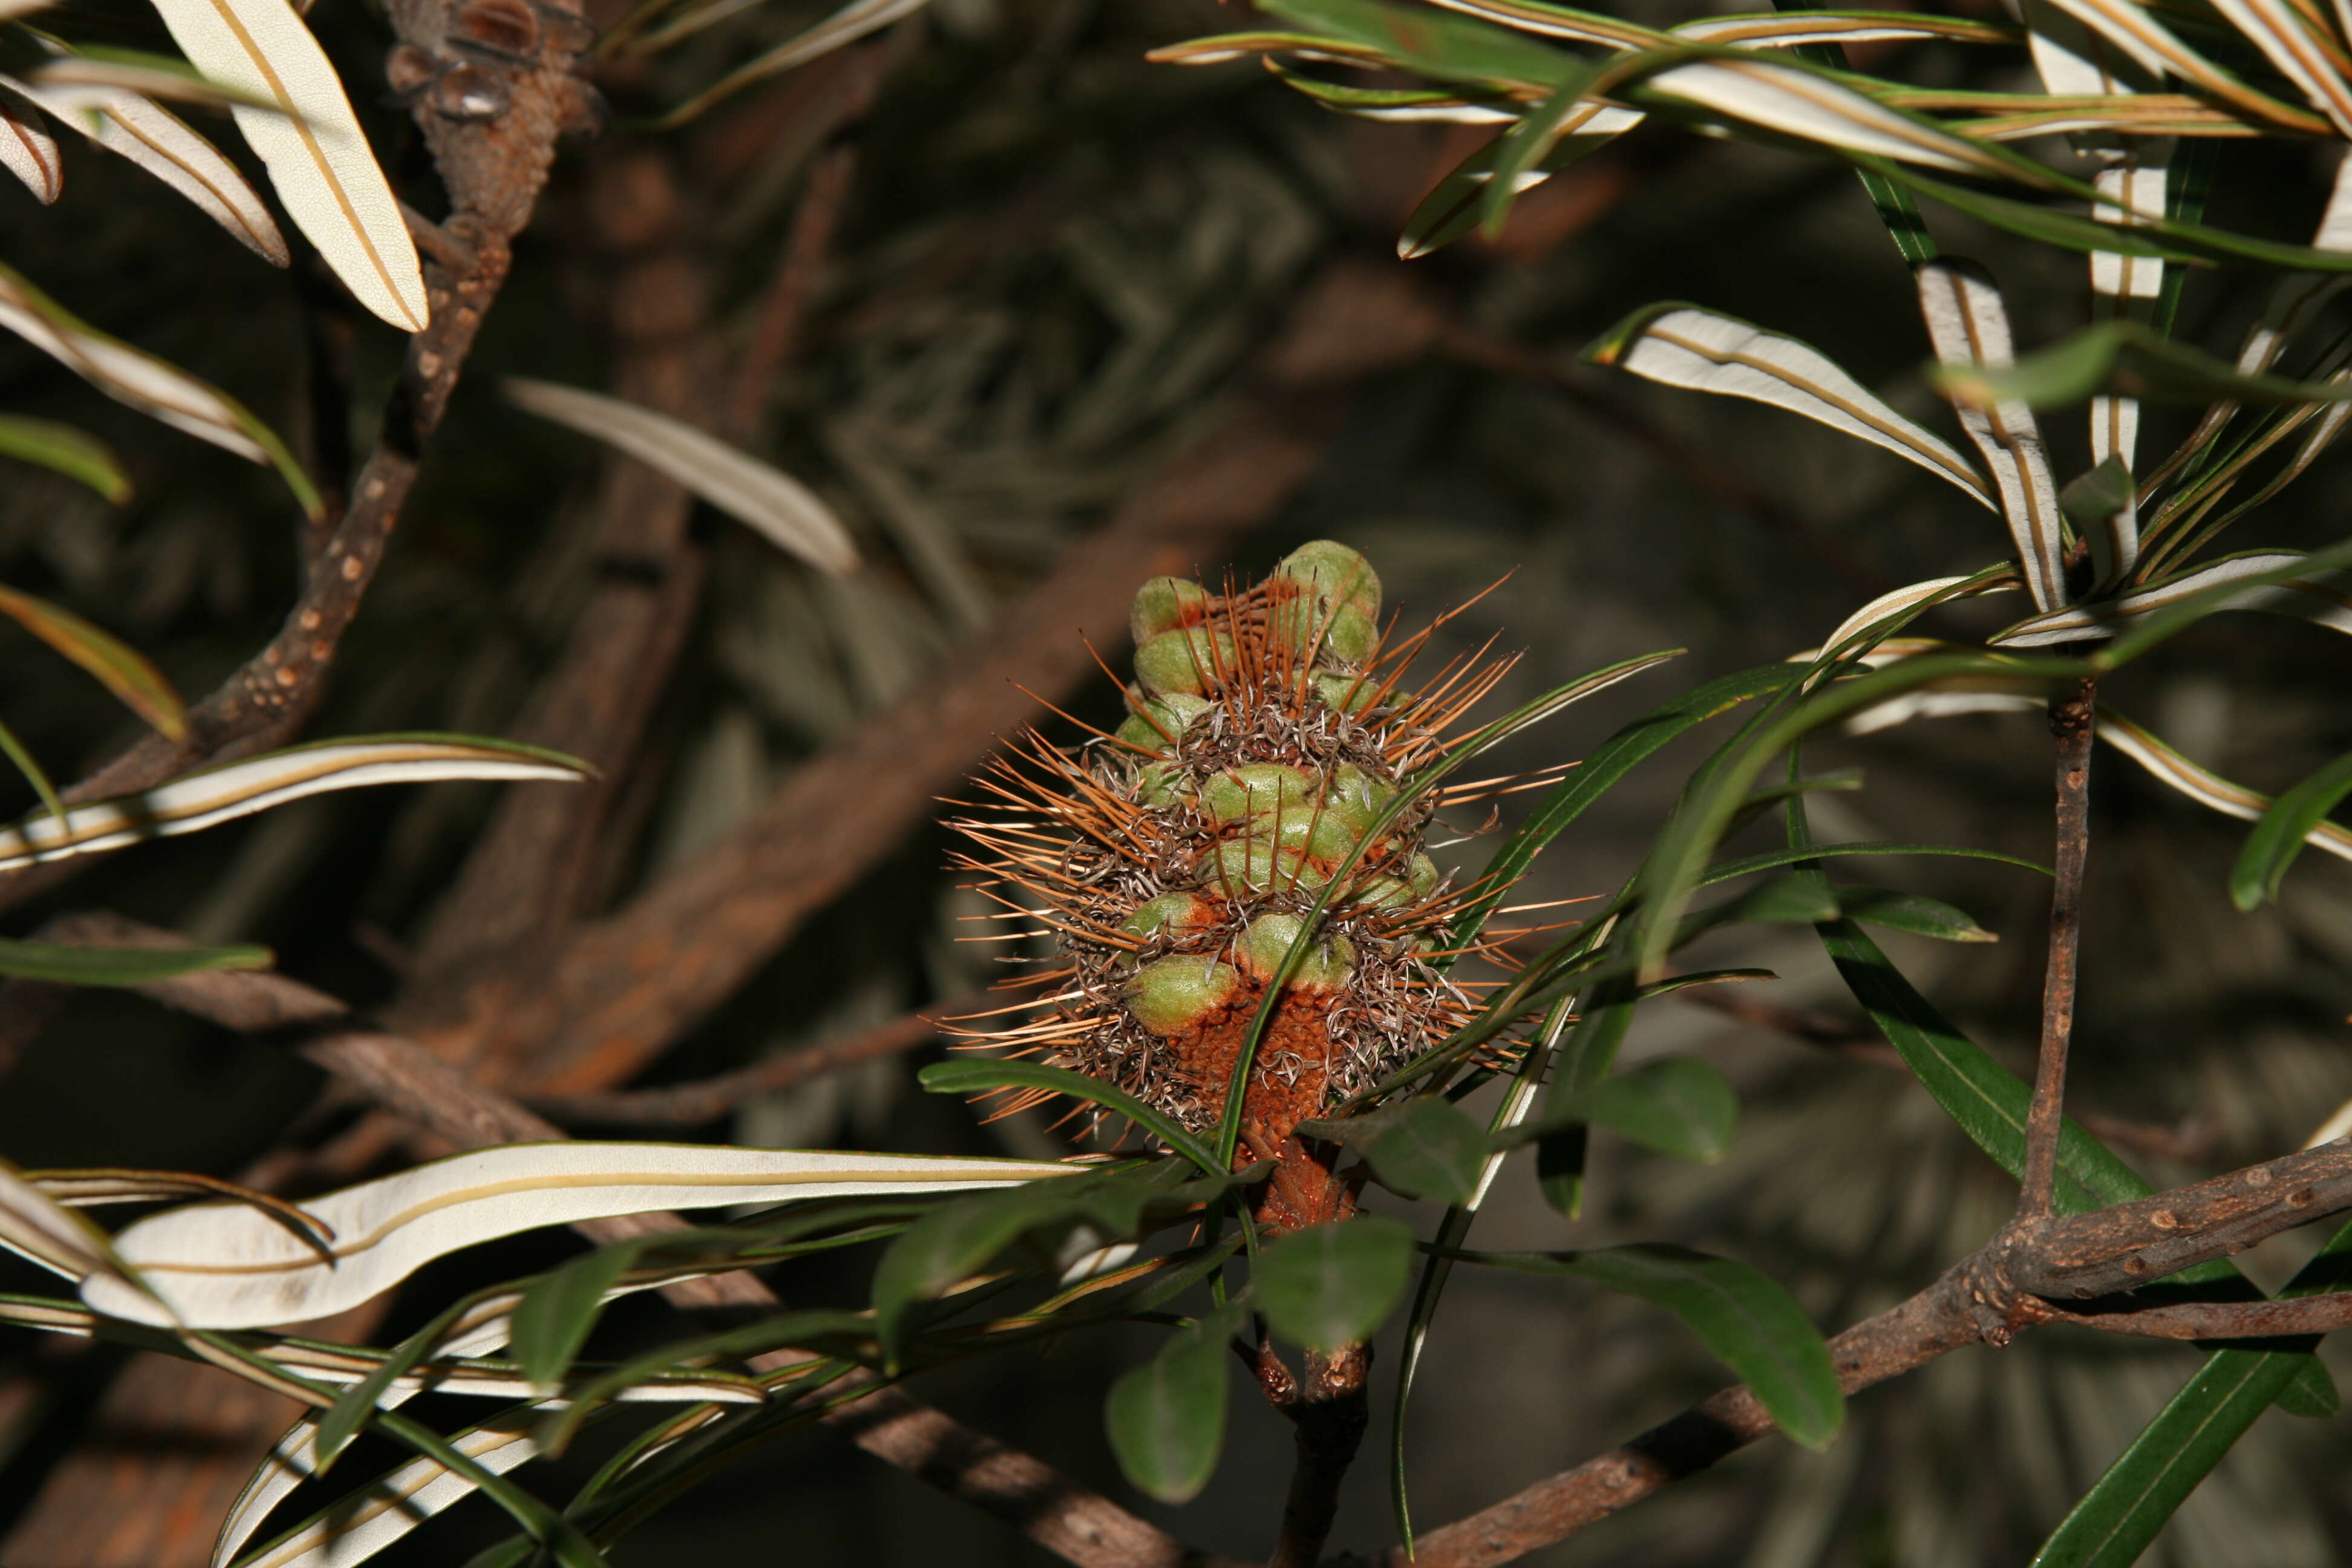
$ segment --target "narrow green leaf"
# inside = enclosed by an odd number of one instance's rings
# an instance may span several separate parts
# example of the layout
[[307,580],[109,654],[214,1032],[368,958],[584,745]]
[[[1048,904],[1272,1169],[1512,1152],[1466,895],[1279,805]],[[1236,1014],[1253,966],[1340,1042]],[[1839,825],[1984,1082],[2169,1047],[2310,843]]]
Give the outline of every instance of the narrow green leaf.
[[[2179,1507],[2273,1401],[2285,1406],[2291,1395],[2305,1410],[2333,1406],[2332,1388],[2305,1341],[2277,1350],[2226,1350],[2215,1352],[2070,1511],[2033,1559],[2033,1568],[2131,1568]],[[2291,1281],[2281,1296],[2304,1296],[2343,1289],[2346,1260],[2352,1258],[2352,1225],[2347,1225]]]
[[1459,949],[1473,942],[1491,913],[1537,855],[1639,763],[1685,732],[1753,699],[1782,691],[1801,682],[1807,672],[1802,665],[1773,664],[1735,672],[1676,697],[1626,724],[1594,749],[1563,783],[1552,789],[1498,847],[1485,875],[1490,889],[1465,906],[1454,927],[1448,947]]
[[1424,1095],[1354,1118],[1301,1123],[1299,1133],[1357,1148],[1371,1162],[1383,1184],[1406,1196],[1440,1199],[1452,1205],[1465,1203],[1477,1184],[1486,1152],[1485,1135],[1470,1118],[1439,1097]]
[[1584,1168],[1590,1143],[1589,1129],[1580,1121],[1539,1138],[1537,1142],[1535,1173],[1540,1195],[1551,1209],[1572,1221],[1580,1216]]
[[[1415,259],[1429,255],[1471,231],[1478,224],[1484,196],[1493,186],[1493,164],[1502,148],[1502,137],[1474,151],[1445,174],[1413,210],[1402,226],[1396,248],[1400,259]],[[1548,177],[1607,147],[1643,121],[1640,111],[1587,101],[1564,122],[1566,127],[1537,158],[1532,167]],[[1304,79],[1286,74],[1285,79],[1295,82]]]
[[0,612],[98,680],[145,722],[174,741],[185,735],[185,707],[167,679],[144,657],[88,620],[44,600],[0,585]]
[[409,1373],[430,1356],[459,1316],[471,1303],[469,1299],[454,1304],[391,1350],[383,1362],[361,1380],[343,1388],[320,1417],[313,1445],[316,1457],[313,1475],[324,1476],[336,1459],[371,1418],[383,1415],[378,1403],[397,1379]]
[[1260,1256],[1254,1277],[1255,1297],[1272,1326],[1285,1336],[1315,1349],[1332,1352],[1369,1338],[1398,1303],[1410,1279],[1413,1252],[1413,1228],[1398,1218],[1361,1214],[1345,1222],[1314,1226],[1272,1244]]
[[89,487],[112,504],[122,505],[131,498],[132,486],[118,458],[105,444],[78,429],[58,422],[12,415],[0,415],[0,455],[51,468]]
[[219,970],[264,970],[276,961],[269,948],[247,945],[159,949],[89,948],[0,939],[0,975],[87,986],[137,986],[194,973]]
[[541,1277],[525,1293],[509,1316],[511,1353],[525,1376],[540,1389],[551,1391],[561,1384],[601,1315],[605,1295],[645,1252],[645,1241],[632,1241],[599,1247]]
[[480,1466],[422,1424],[400,1412],[379,1412],[378,1420],[384,1428],[421,1454],[471,1482],[503,1509],[551,1554],[559,1568],[609,1568],[605,1559],[574,1525],[512,1481]]
[[1670,1057],[1646,1062],[1547,1108],[1540,1120],[1504,1136],[1510,1145],[1527,1142],[1531,1135],[1551,1135],[1571,1121],[1603,1127],[1658,1152],[1703,1163],[1717,1163],[1728,1151],[1735,1134],[1738,1108],[1737,1091],[1716,1068],[1691,1057]]
[[1005,1087],[1049,1089],[1103,1106],[1135,1122],[1210,1174],[1222,1174],[1223,1170],[1204,1144],[1173,1121],[1115,1087],[1074,1071],[1023,1062],[996,1059],[969,1059],[929,1065],[918,1075],[924,1089],[933,1093],[971,1093]]
[[[2202,219],[2219,153],[2219,143],[2212,139],[2185,138],[2173,154],[2167,195],[2167,217],[2177,223],[2199,224]],[[2158,296],[2151,314],[2150,325],[2160,333],[2168,333],[2174,322],[2186,278],[2185,268],[2165,268]]]
[[1800,1307],[1779,1285],[1747,1265],[1673,1246],[1643,1244],[1579,1253],[1466,1253],[1461,1258],[1532,1273],[1567,1275],[1650,1301],[1674,1313],[1753,1392],[1785,1434],[1809,1448],[1826,1448],[1842,1427],[1845,1405],[1837,1373],[1824,1341]]
[[[1435,1241],[1425,1260],[1403,1333],[1391,1414],[1390,1475],[1391,1507],[1399,1539],[1409,1556],[1412,1553],[1414,1536],[1410,1502],[1405,1447],[1406,1416],[1417,1372],[1454,1261],[1445,1254],[1463,1246],[1507,1156],[1491,1152],[1483,1163],[1477,1183],[1467,1201],[1449,1208],[1440,1223]],[[1515,1069],[1513,1079],[1494,1110],[1487,1127],[1490,1139],[1517,1123],[1533,1108],[1538,1089],[1573,1003],[1566,997],[1552,1007],[1536,1041]]]
[[[1849,989],[1929,1093],[1978,1146],[2014,1176],[2022,1169],[2024,1118],[2031,1089],[1961,1033],[1912,987],[1875,945],[1850,919],[1822,925],[1823,943]],[[2061,1130],[2058,1208],[2063,1213],[2079,1213],[2149,1195],[2146,1183],[2070,1119]]]
[[2307,837],[2352,790],[2352,753],[2346,753],[2281,794],[2262,816],[2231,870],[2231,895],[2238,908],[2248,912],[2277,898],[2284,875],[2304,848]]
[[566,1387],[564,1399],[538,1427],[534,1437],[541,1450],[551,1456],[563,1454],[573,1436],[602,1405],[629,1387],[658,1373],[688,1364],[736,1362],[781,1348],[834,1347],[845,1342],[863,1350],[870,1342],[874,1325],[862,1314],[819,1309],[778,1314],[696,1338],[669,1343]]
[[1842,886],[1832,889],[1836,904],[1844,918],[1944,941],[1980,943],[1998,942],[1998,935],[1983,927],[1966,912],[1942,901],[1914,893],[1877,888]]
[[1479,199],[1479,217],[1482,233],[1490,240],[1501,236],[1518,192],[1519,180],[1549,151],[1571,116],[1578,110],[1583,92],[1601,68],[1592,66],[1560,84],[1543,103],[1526,112],[1495,142],[1490,174]]
[[2132,503],[2137,489],[2130,471],[2119,453],[2110,453],[2099,465],[2063,486],[2059,494],[2060,506],[2078,529],[2086,531],[2103,525],[2107,519]]
[[[1915,267],[1937,258],[1937,247],[1910,193],[1874,171],[1861,168],[1857,171],[1865,194],[1905,262]],[[1848,52],[1843,43],[1828,42],[1796,46],[1791,54],[1831,70],[1850,70]],[[1811,0],[1774,0],[1774,9],[1784,16],[1820,9]]]
[[1106,1401],[1106,1429],[1115,1455],[1130,1483],[1162,1503],[1181,1504],[1197,1496],[1213,1474],[1223,1446],[1229,1393],[1227,1341],[1246,1321],[1247,1307],[1237,1300],[1171,1335],[1150,1361],[1124,1373],[1112,1386]]
[[1893,856],[1932,855],[1985,859],[2035,871],[2046,877],[2053,874],[2049,867],[2023,858],[1995,851],[1962,847],[1895,841],[1854,841],[1767,852],[1732,861],[1726,861],[1708,868],[1696,885],[1702,887],[1759,871],[1788,866],[1801,860],[1849,856]]
[[[2303,383],[2274,375],[2241,374],[2231,364],[2159,333],[2137,320],[2120,318],[2083,329],[2059,342],[2022,357],[2007,367],[1943,366],[1930,372],[1931,379],[1948,395],[1986,408],[2013,399],[2037,408],[2064,406],[2105,393],[2152,400],[2202,403],[2225,400],[2263,406],[2338,402],[2352,397],[2352,389],[2335,382]],[[2129,475],[2119,477],[2124,496],[2128,497]]]
[[2068,213],[1954,184],[1916,172],[1885,159],[1857,157],[1856,162],[1944,205],[2005,230],[2073,250],[2147,257],[2200,266],[2239,260],[2290,270],[2323,272],[2352,272],[2352,255],[2248,237],[2184,219],[2140,219],[2129,226],[2104,223]]
[[1000,1190],[947,1204],[925,1215],[896,1241],[877,1266],[872,1287],[877,1334],[893,1363],[907,1339],[912,1309],[969,1278],[1025,1237],[1051,1244],[1083,1222],[1110,1241],[1135,1235],[1149,1215],[1186,1215],[1261,1172],[1259,1166],[1229,1175],[1185,1180],[1191,1168],[1181,1160],[1160,1160],[1133,1169],[1108,1171]]
[[2032,689],[2075,675],[2084,668],[2074,661],[1971,654],[1930,654],[1829,685],[1743,736],[1695,778],[1645,859],[1637,882],[1643,900],[1626,922],[1625,945],[1645,980],[1658,977],[1687,899],[1728,825],[1735,819],[1758,777],[1775,757],[1812,731],[1900,693],[1955,676],[2000,679]]
[[[1627,972],[1598,984],[1582,1001],[1581,1016],[1562,1043],[1554,1064],[1551,1089],[1538,1121],[1550,1122],[1555,1110],[1566,1107],[1607,1079],[1631,1024],[1637,996]],[[1554,1210],[1573,1220],[1580,1212],[1583,1168],[1589,1140],[1582,1123],[1571,1116],[1561,1120],[1576,1122],[1538,1141],[1537,1168],[1539,1192]]]
[[1325,31],[1343,41],[1375,49],[1418,72],[1441,80],[1486,85],[1501,82],[1549,90],[1582,75],[1587,68],[1578,58],[1510,31],[1464,16],[1386,4],[1380,0],[1266,0],[1264,9],[1292,21]]
[[[1726,912],[1713,923],[1813,923],[1838,917],[1839,900],[1802,878],[1786,876],[1774,878],[1717,907]],[[1706,910],[1693,918],[1705,918],[1717,912]]]
[[11,730],[0,722],[0,753],[5,753],[10,763],[34,789],[45,812],[53,821],[62,823],[66,816],[66,807],[51,779]]
[[1090,1180],[1082,1179],[992,1192],[946,1204],[916,1223],[887,1251],[876,1268],[872,1285],[876,1331],[894,1367],[904,1345],[911,1310],[973,1274],[1029,1232],[1075,1226],[1084,1207],[1065,1189]]

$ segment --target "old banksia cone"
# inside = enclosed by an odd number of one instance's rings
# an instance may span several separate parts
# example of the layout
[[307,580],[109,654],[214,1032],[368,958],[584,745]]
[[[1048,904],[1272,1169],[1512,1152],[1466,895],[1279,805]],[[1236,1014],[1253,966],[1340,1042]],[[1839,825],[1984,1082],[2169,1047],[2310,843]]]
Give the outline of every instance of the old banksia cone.
[[1217,1125],[1252,1023],[1300,933],[1313,931],[1259,1039],[1244,1102],[1244,1160],[1258,1154],[1297,1163],[1292,1131],[1442,1040],[1469,1016],[1468,999],[1443,973],[1449,922],[1468,891],[1448,885],[1422,847],[1436,802],[1418,796],[1390,814],[1412,778],[1446,752],[1448,731],[1508,668],[1461,660],[1412,692],[1401,681],[1427,632],[1391,647],[1380,629],[1381,584],[1368,561],[1346,545],[1319,541],[1293,552],[1258,585],[1213,595],[1195,582],[1164,577],[1145,584],[1133,604],[1136,684],[1126,691],[1129,716],[1116,733],[1066,750],[1034,733],[983,777],[992,816],[955,824],[979,848],[960,863],[985,875],[979,888],[1052,932],[1059,955],[1011,984],[1032,992],[1029,1021],[977,1037],[1111,1082],[1197,1131]]

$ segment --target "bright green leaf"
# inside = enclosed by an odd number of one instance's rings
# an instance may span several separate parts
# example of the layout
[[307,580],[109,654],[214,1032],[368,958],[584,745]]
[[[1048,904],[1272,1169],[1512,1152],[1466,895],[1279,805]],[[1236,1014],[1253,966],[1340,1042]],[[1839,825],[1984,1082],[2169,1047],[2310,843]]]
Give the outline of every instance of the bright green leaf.
[[1672,1246],[1643,1244],[1581,1253],[1470,1253],[1462,1259],[1533,1273],[1567,1275],[1648,1300],[1672,1312],[1749,1387],[1785,1434],[1808,1447],[1826,1448],[1842,1427],[1845,1406],[1838,1375],[1824,1341],[1800,1307],[1780,1286],[1747,1265]]
[[1262,1252],[1254,1277],[1255,1299],[1270,1323],[1280,1333],[1311,1348],[1330,1352],[1366,1340],[1396,1306],[1411,1277],[1414,1232],[1405,1222],[1386,1216],[1364,1215],[1339,1223],[1315,1226],[1274,1243]]
[[924,1089],[932,1093],[973,1093],[1003,1087],[1050,1089],[1104,1106],[1148,1131],[1170,1148],[1190,1159],[1204,1172],[1217,1175],[1223,1169],[1204,1144],[1168,1117],[1114,1087],[1081,1073],[1029,1063],[999,1059],[968,1059],[928,1065],[918,1076]]
[[1654,1060],[1611,1078],[1580,1093],[1548,1106],[1540,1121],[1508,1136],[1509,1143],[1526,1142],[1530,1131],[1548,1135],[1570,1121],[1603,1127],[1660,1153],[1705,1163],[1718,1162],[1728,1152],[1736,1129],[1738,1107],[1736,1090],[1716,1068],[1691,1057],[1670,1057]]
[[185,735],[185,708],[168,680],[145,658],[95,625],[53,604],[0,585],[0,612],[100,682],[138,716],[164,735],[176,741]]
[[89,487],[112,504],[122,505],[130,500],[133,491],[129,477],[111,450],[100,441],[66,424],[20,416],[0,415],[0,455],[51,468]]
[[2249,836],[2231,875],[2231,894],[2239,910],[2250,911],[2276,898],[2285,874],[2305,845],[2307,837],[2352,790],[2352,753],[2346,753],[2281,794],[2263,815]]
[[1998,935],[1979,924],[1972,917],[1953,906],[1922,895],[1899,890],[1841,885],[1832,889],[1840,911],[1845,918],[1938,940],[1976,943],[1997,942]]
[[2094,529],[2133,502],[2136,491],[2133,477],[2119,454],[2110,453],[2098,466],[2066,484],[2058,494],[2062,509],[2078,529]]
[[559,1385],[599,1319],[606,1293],[637,1260],[645,1247],[640,1241],[600,1247],[543,1275],[527,1290],[509,1316],[511,1352],[526,1378],[543,1390]]
[[[2352,388],[2335,382],[2303,383],[2267,374],[2245,375],[2226,363],[2163,335],[2138,321],[2120,318],[2081,330],[2058,343],[2029,354],[2004,367],[1942,366],[1930,374],[1939,388],[1957,399],[1987,407],[2012,399],[2038,408],[2068,405],[2102,394],[2200,404],[2226,400],[2243,404],[2284,405],[2352,399]],[[2121,494],[2129,498],[2129,474],[2121,474]]]
[[136,986],[210,970],[267,970],[275,963],[270,949],[252,945],[171,948],[92,948],[0,939],[0,975],[87,986]]
[[1106,1429],[1123,1472],[1137,1488],[1160,1501],[1178,1505],[1197,1497],[1213,1473],[1223,1447],[1229,1393],[1226,1342],[1246,1320],[1246,1306],[1236,1301],[1171,1336],[1152,1360],[1126,1373],[1112,1385],[1106,1402]]
[[1453,16],[1424,7],[1406,7],[1372,0],[1265,0],[1264,10],[1327,33],[1345,42],[1377,50],[1407,68],[1437,79],[1483,86],[1500,82],[1543,89],[1551,89],[1583,75],[1587,67],[1578,58],[1516,33],[1464,16]]
[[1357,1148],[1371,1162],[1383,1184],[1406,1196],[1439,1199],[1450,1205],[1465,1204],[1475,1187],[1486,1152],[1485,1134],[1471,1119],[1441,1098],[1423,1095],[1353,1119],[1301,1123],[1300,1133]]

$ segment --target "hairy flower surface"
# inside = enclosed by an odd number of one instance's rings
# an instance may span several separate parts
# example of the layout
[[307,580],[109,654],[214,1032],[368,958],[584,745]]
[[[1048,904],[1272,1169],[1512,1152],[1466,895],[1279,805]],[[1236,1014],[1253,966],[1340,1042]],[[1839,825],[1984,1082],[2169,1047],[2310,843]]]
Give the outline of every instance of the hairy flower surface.
[[1033,731],[982,778],[990,813],[954,824],[978,848],[959,862],[987,878],[977,886],[1051,936],[1058,953],[1009,985],[1042,993],[1003,1012],[1029,1019],[975,1037],[1109,1081],[1196,1131],[1217,1125],[1253,1023],[1301,932],[1312,935],[1267,1018],[1244,1098],[1244,1156],[1278,1156],[1294,1129],[1440,1042],[1468,1017],[1468,998],[1444,973],[1451,919],[1473,889],[1452,887],[1423,848],[1437,802],[1411,783],[1446,752],[1448,730],[1500,679],[1509,661],[1454,660],[1417,692],[1401,683],[1430,630],[1393,644],[1378,625],[1381,586],[1368,562],[1348,546],[1319,541],[1295,551],[1260,584],[1215,595],[1191,580],[1158,578],[1139,591],[1132,612],[1137,683],[1127,690],[1130,716],[1116,733],[1066,750]]

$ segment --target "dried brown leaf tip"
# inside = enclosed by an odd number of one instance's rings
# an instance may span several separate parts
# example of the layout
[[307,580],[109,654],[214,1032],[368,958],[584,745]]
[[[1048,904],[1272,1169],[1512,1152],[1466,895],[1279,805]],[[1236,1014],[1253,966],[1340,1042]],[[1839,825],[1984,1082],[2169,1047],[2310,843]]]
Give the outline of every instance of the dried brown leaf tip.
[[[1116,733],[1063,749],[1034,731],[981,778],[988,815],[953,824],[977,848],[958,862],[985,876],[976,886],[1058,952],[1006,986],[1037,993],[996,1015],[1027,1018],[971,1038],[1109,1081],[1196,1131],[1216,1126],[1248,1031],[1288,950],[1310,920],[1315,937],[1267,1021],[1244,1103],[1244,1157],[1279,1154],[1294,1129],[1444,1039],[1467,1019],[1473,1004],[1441,963],[1452,916],[1479,888],[1454,888],[1423,850],[1436,803],[1425,794],[1380,820],[1447,749],[1454,728],[1504,675],[1511,661],[1458,658],[1413,692],[1401,680],[1434,627],[1401,640],[1380,627],[1381,582],[1360,552],[1319,541],[1295,551],[1262,584],[1216,595],[1191,580],[1158,578],[1139,591],[1132,612],[1137,683],[1126,691],[1130,716]],[[1030,1090],[1006,1109],[1048,1098]]]

